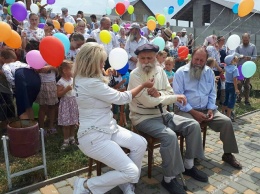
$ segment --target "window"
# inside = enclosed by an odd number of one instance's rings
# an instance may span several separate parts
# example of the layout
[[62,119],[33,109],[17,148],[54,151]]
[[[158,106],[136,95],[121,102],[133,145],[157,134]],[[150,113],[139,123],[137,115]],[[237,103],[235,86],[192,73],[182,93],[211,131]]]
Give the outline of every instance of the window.
[[136,21],[136,17],[134,13],[132,14],[131,15],[131,21]]
[[143,16],[143,22],[146,22],[148,17],[148,16],[149,15],[145,14]]
[[203,16],[202,23],[203,26],[207,24],[205,23],[210,23],[210,17],[211,5],[209,4],[205,5],[203,5],[203,13],[202,18]]

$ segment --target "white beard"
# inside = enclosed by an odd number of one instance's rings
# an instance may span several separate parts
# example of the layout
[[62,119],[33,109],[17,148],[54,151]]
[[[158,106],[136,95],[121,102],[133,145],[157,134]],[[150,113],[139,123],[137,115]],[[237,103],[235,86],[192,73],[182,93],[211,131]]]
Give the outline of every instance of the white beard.
[[156,72],[156,66],[157,68],[156,60],[154,63],[150,63],[145,65],[144,64],[140,64],[138,60],[137,64],[137,68],[138,67],[140,68],[142,72],[141,77],[142,77],[144,81],[148,81],[148,80],[153,78]]
[[199,80],[201,76],[203,69],[205,68],[195,64],[190,64],[190,78],[196,79]]

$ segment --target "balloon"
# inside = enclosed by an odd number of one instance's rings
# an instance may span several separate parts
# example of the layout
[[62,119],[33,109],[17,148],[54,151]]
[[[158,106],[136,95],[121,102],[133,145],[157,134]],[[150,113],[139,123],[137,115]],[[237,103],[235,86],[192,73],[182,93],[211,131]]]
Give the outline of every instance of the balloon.
[[166,17],[164,15],[160,14],[157,18],[158,24],[163,25],[164,25],[166,21]]
[[155,16],[155,17],[157,21],[157,18],[160,14],[161,13],[157,13]]
[[12,15],[11,10],[11,6],[13,5],[9,5],[7,9],[8,14],[11,15]]
[[59,39],[62,43],[64,47],[65,53],[66,56],[67,54],[70,50],[70,43],[69,39],[65,34],[61,33],[55,33],[53,36]]
[[34,118],[38,118],[39,106],[39,104],[34,102],[32,106],[32,107],[34,114]]
[[180,46],[178,49],[178,55],[179,57],[184,59],[187,58],[188,54],[189,54],[189,50],[188,47],[184,46]]
[[0,21],[0,42],[2,42],[10,38],[12,29],[11,29],[10,25],[7,24],[7,23]]
[[112,68],[114,68],[116,70],[122,69],[126,64],[128,61],[128,55],[126,51],[124,49],[120,48],[114,48],[109,54],[109,62]]
[[238,12],[238,10],[239,4],[237,3],[233,5],[232,9],[233,13],[237,14]]
[[102,30],[99,35],[100,39],[102,43],[107,44],[112,40],[112,37],[109,31],[105,30]]
[[163,11],[164,9],[164,14],[167,14],[168,12],[168,7],[164,7]]
[[134,10],[134,7],[131,5],[130,5],[127,10],[128,10],[129,15],[130,14],[133,14]]
[[228,39],[226,44],[229,49],[231,50],[235,50],[240,44],[240,37],[238,35],[234,34],[232,35],[228,38]]
[[16,0],[6,0],[6,3],[11,5],[16,2],[14,1]]
[[56,20],[52,20],[53,24],[55,28],[56,29],[60,29],[60,23]]
[[116,4],[115,4],[114,0],[108,0],[108,5],[112,10],[114,8]]
[[67,21],[64,25],[64,29],[67,34],[72,34],[74,31],[74,27],[72,23],[68,22]]
[[177,2],[179,6],[182,6],[184,2],[184,0],[178,0]]
[[55,0],[47,0],[47,4],[51,5],[55,3]]
[[256,70],[256,64],[252,61],[246,61],[242,66],[242,73],[245,78],[249,78],[251,77],[255,74]]
[[153,20],[156,21],[156,18],[154,16],[150,16],[147,18],[147,23],[149,20]]
[[120,29],[120,28],[118,24],[114,24],[113,23],[112,28],[114,32],[118,32]]
[[116,4],[116,8],[115,9],[119,15],[125,14],[124,13],[126,9],[125,5],[122,3],[120,2]]
[[62,43],[58,38],[51,36],[47,36],[41,40],[39,47],[40,52],[44,60],[49,64],[55,67],[58,67],[63,61],[65,56],[64,52],[65,53],[64,47]]
[[238,11],[238,15],[239,17],[243,17],[247,15],[251,12],[252,12],[252,11],[254,7],[254,0],[241,0],[240,4],[239,2]]
[[191,54],[188,54],[187,59],[190,60],[191,60]]
[[126,74],[122,76],[122,79],[126,79],[125,85],[126,84],[130,83],[129,82],[130,75],[129,72],[126,72]]
[[238,66],[238,70],[239,76],[236,78],[241,81],[242,80],[244,80],[244,77],[242,73],[242,65],[240,65]]
[[168,14],[170,15],[174,13],[174,7],[172,6],[170,6],[168,10]]
[[156,27],[156,22],[154,20],[150,20],[147,22],[147,26],[149,30],[153,31]]
[[11,6],[11,12],[13,16],[16,20],[21,21],[25,20],[27,16],[27,11],[25,7],[26,6],[24,6],[20,3],[17,2],[15,3]]
[[124,4],[126,9],[128,9],[129,5],[130,7],[130,2],[128,0],[124,0],[123,4]]
[[31,4],[30,7],[31,12],[37,14],[39,12],[39,8],[37,4]]
[[112,9],[108,7],[107,9],[106,7],[106,14],[109,15],[112,13]]
[[128,72],[129,66],[128,62],[122,69],[117,70],[117,72],[118,72],[123,75],[127,73],[125,72]]
[[5,43],[5,44],[11,48],[17,49],[21,47],[22,45],[22,41],[20,36],[16,31],[12,30],[11,29],[11,34],[9,38],[3,42]]
[[40,53],[40,51],[36,50],[33,50],[29,51],[26,55],[26,61],[29,66],[35,69],[40,69],[45,66],[46,62],[42,57]]
[[152,42],[152,44],[159,46],[159,51],[160,51],[164,50],[165,46],[165,42],[163,38],[161,37],[156,37]]
[[176,35],[176,32],[173,32],[172,35],[172,39],[176,37],[177,33]]
[[26,9],[26,4],[25,6],[24,2],[20,1],[15,2],[25,7]]
[[38,28],[44,29],[45,23],[39,23],[38,26]]

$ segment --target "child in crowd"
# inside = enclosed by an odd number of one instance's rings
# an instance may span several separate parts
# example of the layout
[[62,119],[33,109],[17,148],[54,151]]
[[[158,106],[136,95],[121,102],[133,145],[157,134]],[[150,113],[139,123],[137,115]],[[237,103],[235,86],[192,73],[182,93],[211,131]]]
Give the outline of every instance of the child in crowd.
[[57,83],[57,95],[61,98],[60,100],[58,118],[58,125],[61,125],[63,130],[64,140],[63,144],[61,148],[62,150],[66,149],[69,145],[69,144],[73,145],[76,144],[74,136],[75,136],[75,126],[78,125],[79,120],[79,116],[78,107],[76,102],[75,93],[72,89],[73,80],[72,75],[72,70],[73,62],[66,60],[64,60],[62,64],[59,67],[59,72],[61,76],[60,80]]
[[56,68],[50,65],[46,64],[43,68],[38,71],[41,79],[41,88],[36,100],[36,101],[39,105],[39,111],[38,115],[39,125],[40,128],[44,128],[45,115],[46,116],[48,116],[49,120],[49,125],[48,130],[45,130],[45,135],[50,134],[54,134],[58,132],[54,126],[55,116],[55,106],[58,102],[57,94],[56,77]]
[[77,32],[73,33],[72,33],[69,38],[70,42],[70,50],[68,54],[66,55],[66,59],[72,61],[74,61],[78,52],[79,52],[79,48],[85,43],[85,39],[83,35],[81,33]]
[[172,86],[173,81],[174,77],[174,73],[173,71],[175,63],[174,58],[172,57],[167,57],[165,60],[165,72],[168,78],[169,82],[171,85]]
[[164,51],[159,51],[156,56],[156,58],[159,64],[157,65],[163,68],[165,67],[165,64],[164,63],[167,56],[167,52],[163,50]]
[[[234,107],[236,100],[236,95],[240,93],[239,92],[237,85],[237,82],[238,70],[236,66],[238,62],[238,58],[234,55],[236,54],[234,53],[231,55],[226,56],[224,62],[225,60],[226,65],[225,69],[226,73],[225,96],[225,100],[224,105],[222,108],[222,113],[227,115],[230,119],[231,115],[231,112]],[[232,121],[234,122],[233,118]]]

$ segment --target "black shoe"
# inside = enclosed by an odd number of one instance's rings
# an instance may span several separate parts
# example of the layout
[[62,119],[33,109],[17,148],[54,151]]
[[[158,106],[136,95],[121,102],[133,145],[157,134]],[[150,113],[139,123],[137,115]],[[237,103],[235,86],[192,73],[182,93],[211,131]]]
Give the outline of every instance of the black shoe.
[[237,98],[236,103],[240,103],[241,101],[241,99]]
[[251,106],[251,105],[249,101],[245,101],[245,105],[250,106]]
[[194,166],[190,169],[186,169],[185,167],[185,172],[182,174],[187,175],[199,181],[204,182],[208,182],[208,178],[207,174],[206,174],[203,172],[199,170]]
[[183,186],[179,184],[176,178],[173,179],[169,182],[171,183],[166,183],[164,179],[164,177],[161,183],[162,186],[171,194],[186,194],[186,192],[183,187]]

